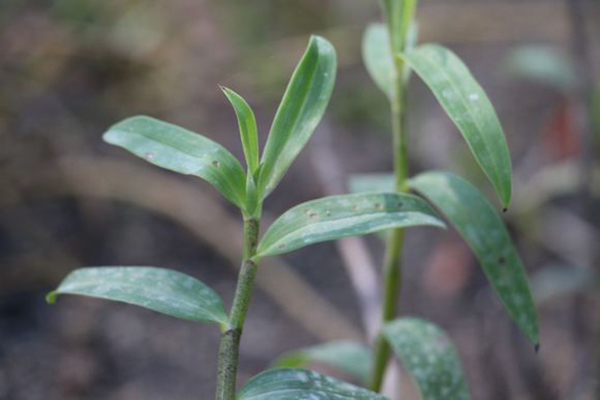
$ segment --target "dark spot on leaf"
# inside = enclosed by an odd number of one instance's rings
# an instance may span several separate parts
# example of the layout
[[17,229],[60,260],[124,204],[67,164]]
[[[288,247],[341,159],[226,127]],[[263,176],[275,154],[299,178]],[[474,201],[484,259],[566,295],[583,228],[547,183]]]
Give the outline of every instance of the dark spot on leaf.
[[358,208],[358,204],[357,206],[356,204],[352,206],[352,208],[354,211],[358,210],[359,206]]
[[278,247],[278,249],[284,249],[285,248],[285,244],[280,244]]
[[403,207],[403,203],[402,202],[398,202],[397,205],[398,208],[402,208]]
[[502,265],[504,265],[506,263],[506,259],[504,257],[500,257],[498,260],[498,263]]
[[377,210],[381,210],[382,208],[382,204],[380,203],[375,203],[375,205],[374,205]]
[[212,163],[213,166],[217,168],[221,167],[220,166],[220,165],[219,161],[215,160],[213,160]]
[[508,208],[505,207],[505,209],[504,207],[502,211],[505,213],[508,211]]
[[312,213],[310,213],[309,216],[310,218],[315,219],[318,217],[318,213],[314,212]]

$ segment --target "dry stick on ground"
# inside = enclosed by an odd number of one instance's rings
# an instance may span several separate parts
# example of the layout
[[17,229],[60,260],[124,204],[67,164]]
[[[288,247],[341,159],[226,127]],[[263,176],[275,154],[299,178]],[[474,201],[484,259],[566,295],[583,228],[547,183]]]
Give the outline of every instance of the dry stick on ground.
[[[128,163],[98,158],[78,158],[61,161],[62,171],[71,183],[71,187],[64,187],[64,176],[56,175],[51,171],[46,175],[37,176],[35,183],[47,185],[42,189],[62,195],[75,195],[85,197],[97,197],[126,202],[160,213],[176,221],[187,228],[197,237],[210,245],[222,256],[231,262],[230,267],[236,268],[241,255],[238,245],[241,241],[241,225],[238,220],[228,213],[221,203],[208,196],[204,191],[170,176]],[[268,258],[263,264],[256,280],[259,287],[292,318],[298,322],[308,331],[320,340],[330,340],[343,338],[353,340],[360,340],[361,335],[353,325],[328,302],[291,269],[284,261],[278,258]]]
[[[350,237],[336,241],[337,248],[343,259],[343,263],[358,299],[363,325],[366,332],[368,343],[373,343],[379,332],[381,323],[379,315],[382,306],[380,294],[380,280],[376,272],[377,268],[373,262],[369,251],[362,237]],[[319,134],[314,136],[310,143],[310,154],[313,167],[326,195],[333,195],[346,193],[346,176],[334,150],[332,133],[327,122],[322,122]],[[395,399],[399,392],[398,379],[394,379],[399,376],[399,367],[396,361],[392,359],[384,384],[383,393]]]
[[[369,342],[374,340],[379,330],[379,312],[381,305],[379,294],[379,281],[373,261],[363,239],[359,237],[351,237],[336,241],[337,248],[344,261],[344,266],[357,296],[363,325]],[[332,144],[332,135],[327,123],[322,123],[319,133],[313,137],[310,143],[310,153],[312,165],[316,176],[320,183],[325,195],[336,195],[348,193],[344,183],[346,178],[339,161],[336,156]]]

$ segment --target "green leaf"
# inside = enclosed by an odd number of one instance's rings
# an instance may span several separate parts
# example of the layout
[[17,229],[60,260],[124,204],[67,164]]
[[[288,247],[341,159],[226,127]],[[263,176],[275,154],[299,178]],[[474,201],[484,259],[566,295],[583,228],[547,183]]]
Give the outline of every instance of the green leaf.
[[456,175],[440,172],[430,172],[419,175],[410,181],[410,185],[427,198],[444,214],[470,247],[481,264],[488,279],[504,306],[522,331],[534,344],[538,344],[538,318],[524,268],[507,231],[499,215],[486,198],[473,185]]
[[314,35],[310,40],[308,47],[292,76],[274,119],[262,157],[262,164],[257,187],[263,198],[267,196],[277,185],[293,161],[309,139],[323,116],[331,95],[335,81],[337,60],[334,48],[326,39]]
[[348,180],[348,188],[351,193],[376,192],[392,192],[395,190],[396,180],[392,173],[372,173],[370,174],[355,174],[350,176]]
[[111,127],[103,136],[104,140],[108,143],[119,146],[146,160],[151,163],[171,171],[183,174],[196,176],[206,180],[216,187],[225,197],[243,209],[245,194],[245,176],[244,171],[237,159],[221,145],[205,137],[175,125],[145,116],[135,116],[127,119]]
[[481,87],[475,80],[468,69],[454,53],[440,45],[428,44],[407,52],[402,57],[426,83],[440,102],[446,112],[460,130],[476,160],[493,185],[504,207],[507,208],[510,202],[512,186],[511,177],[511,160],[504,133],[495,111],[489,99]]
[[551,86],[561,91],[569,93],[577,87],[578,79],[576,69],[570,60],[557,48],[539,45],[528,45],[518,47],[509,54],[504,64],[504,69],[510,76],[523,78]]
[[377,23],[375,24],[370,24],[364,34],[362,49],[363,58],[366,68],[376,85],[392,100],[395,96],[395,92],[396,67],[394,64],[394,59],[391,52],[391,47],[388,30],[384,24]]
[[388,28],[391,33],[391,48],[394,53],[402,52],[407,41],[408,32],[413,22],[417,6],[417,0],[383,0],[383,10],[388,26]]
[[397,193],[369,193],[332,196],[306,202],[290,209],[277,219],[268,229],[258,247],[257,257],[281,254],[316,243],[351,236],[362,235],[392,228],[407,227],[422,225],[445,227],[427,203],[415,196]]
[[398,357],[417,383],[422,400],[466,400],[470,398],[462,367],[456,349],[444,332],[433,324],[417,318],[401,318],[384,325],[383,332]]
[[253,175],[256,171],[259,164],[259,154],[258,133],[256,120],[253,111],[245,100],[239,95],[227,87],[221,87],[221,88],[233,107],[237,117],[241,139],[248,169]]
[[559,299],[576,294],[582,294],[593,291],[594,287],[600,283],[600,279],[595,276],[594,271],[585,268],[555,265],[545,266],[545,267],[538,271],[532,276],[531,281],[532,290],[536,304],[540,305],[546,302]]
[[266,370],[249,380],[239,393],[238,400],[365,400],[387,400],[386,398],[376,393],[367,390],[319,373],[302,369],[288,368]]
[[371,368],[372,360],[372,355],[370,350],[362,344],[349,341],[337,341],[292,351],[284,354],[272,364],[276,367],[293,367],[298,368],[305,367],[312,362],[318,362],[327,364],[347,373],[352,375],[357,379],[363,382],[367,382]]
[[139,306],[185,320],[214,322],[227,325],[229,321],[220,298],[216,293],[200,281],[179,272],[171,270],[151,267],[93,267],[78,269],[72,272],[66,277],[56,290],[50,293],[47,297],[48,302],[53,303],[58,295],[67,294],[80,295],[123,302]]

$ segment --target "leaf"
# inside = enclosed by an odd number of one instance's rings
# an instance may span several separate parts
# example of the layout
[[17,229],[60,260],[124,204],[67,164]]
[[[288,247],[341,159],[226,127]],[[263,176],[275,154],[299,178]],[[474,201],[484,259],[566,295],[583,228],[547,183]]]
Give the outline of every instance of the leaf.
[[571,61],[557,48],[539,45],[528,45],[518,47],[510,53],[504,63],[504,69],[509,76],[522,78],[534,81],[543,84],[551,86],[563,92],[569,93],[576,89],[578,81],[576,70]]
[[67,294],[80,295],[123,302],[143,307],[160,313],[187,320],[215,322],[221,324],[229,324],[229,320],[226,314],[220,297],[211,289],[201,282],[191,277],[176,271],[166,269],[150,267],[93,267],[78,269],[72,272],[66,277],[56,290],[50,293],[47,298],[48,302],[53,303],[58,295]]
[[[359,174],[351,175],[348,180],[348,189],[350,193],[381,192],[394,192],[396,189],[396,179],[392,173],[372,173],[370,174]],[[381,231],[376,234],[383,240],[386,240],[390,231]]]
[[540,305],[553,300],[560,300],[568,296],[578,294],[582,294],[593,291],[594,287],[600,283],[600,279],[595,276],[594,271],[585,268],[555,265],[546,266],[538,271],[532,276],[531,281],[532,290],[536,304]]
[[512,189],[511,174],[512,170],[510,156],[503,130],[491,102],[481,87],[475,80],[468,69],[454,53],[440,45],[428,44],[407,52],[402,57],[427,84],[446,112],[461,132],[476,160],[493,185],[504,207],[507,208],[510,202]]
[[253,175],[256,171],[259,164],[259,155],[258,132],[256,120],[253,111],[245,100],[239,95],[227,87],[221,87],[221,88],[233,107],[237,117],[241,139],[248,169]]
[[281,254],[316,243],[351,236],[362,235],[392,228],[407,227],[422,225],[445,227],[427,203],[415,196],[397,193],[370,193],[333,196],[323,198],[307,202],[292,208],[279,217],[268,229],[258,246],[257,257]]
[[351,193],[376,192],[392,192],[395,190],[396,182],[394,175],[391,173],[373,173],[369,174],[352,174],[348,180],[348,188]]
[[489,202],[472,184],[453,174],[440,172],[430,172],[419,175],[410,181],[410,185],[427,198],[444,214],[470,247],[481,264],[486,276],[502,303],[519,327],[532,343],[537,344],[539,340],[538,333],[538,318],[524,268],[507,231],[499,215]]
[[302,369],[288,368],[266,370],[249,380],[239,393],[238,400],[358,400],[387,400],[386,398],[378,394],[319,373]]
[[383,332],[398,357],[417,383],[422,400],[466,400],[470,399],[462,368],[456,349],[444,332],[433,324],[417,318],[401,318],[384,325]]
[[257,186],[260,193],[265,197],[275,188],[293,161],[309,139],[324,114],[332,92],[335,80],[337,63],[334,47],[325,39],[317,36],[313,36],[304,55],[294,72],[275,116],[261,160],[262,164]]
[[391,48],[394,53],[402,52],[407,41],[408,32],[412,23],[413,23],[417,5],[417,0],[383,0],[383,10],[388,26],[389,31],[392,33],[391,40]]
[[391,52],[391,47],[388,30],[385,24],[377,23],[375,24],[370,24],[364,34],[362,49],[363,58],[366,68],[376,85],[392,100],[395,96],[395,92],[396,67],[394,64],[394,59]]
[[305,367],[312,362],[318,362],[327,364],[347,373],[352,375],[357,379],[363,382],[367,382],[371,368],[372,360],[371,351],[363,345],[359,343],[348,341],[336,341],[289,352],[284,354],[272,364],[276,367],[293,367],[298,368]]
[[145,116],[135,116],[127,119],[111,127],[103,136],[104,140],[108,143],[119,146],[148,161],[165,169],[183,174],[196,176],[205,179],[213,185],[228,199],[243,209],[245,194],[245,175],[243,169],[236,158],[221,145],[205,137],[175,125]]

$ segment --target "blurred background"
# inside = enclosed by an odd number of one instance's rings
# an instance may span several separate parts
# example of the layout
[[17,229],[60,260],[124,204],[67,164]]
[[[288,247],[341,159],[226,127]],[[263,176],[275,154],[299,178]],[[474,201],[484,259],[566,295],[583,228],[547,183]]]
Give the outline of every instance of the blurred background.
[[[310,143],[265,205],[267,221],[302,201],[344,190],[350,174],[391,171],[389,111],[386,100],[367,76],[360,54],[361,35],[368,23],[380,19],[376,0],[217,0],[1,0],[0,9],[0,400],[149,400],[213,398],[219,332],[214,326],[185,322],[129,306],[85,298],[64,298],[52,307],[43,298],[73,268],[96,265],[149,265],[175,268],[203,280],[230,304],[240,255],[240,215],[205,182],[163,171],[101,141],[101,134],[112,124],[133,114],[146,114],[173,122],[217,140],[241,157],[235,116],[217,84],[233,88],[247,99],[256,112],[263,142],[284,87],[312,32],[328,37],[337,48],[340,66],[336,88],[325,118]],[[596,0],[422,0],[419,8],[420,42],[439,41],[459,53],[488,93],[504,125],[512,153],[515,177],[513,206],[504,216],[527,267],[541,316],[541,349],[537,356],[500,307],[475,260],[455,232],[412,228],[408,234],[401,313],[425,317],[444,327],[457,344],[475,400],[519,399],[581,400],[599,399],[600,354],[599,211],[600,181],[597,140],[600,123],[600,2]],[[316,245],[270,261],[261,268],[241,348],[240,383],[248,379],[285,351],[334,339],[365,339],[362,323],[369,311],[361,301],[375,286],[368,284],[377,272],[384,245],[376,236],[363,239]],[[495,198],[452,123],[420,80],[410,81],[408,130],[411,173],[441,167],[465,176]],[[367,293],[355,291],[355,282],[367,282]],[[409,387],[405,399],[414,399]]]

